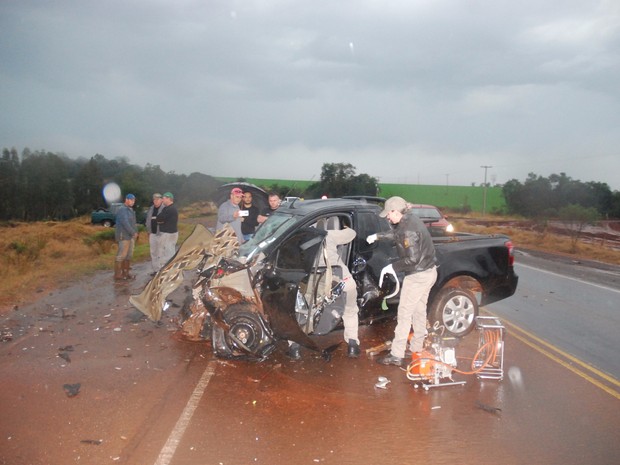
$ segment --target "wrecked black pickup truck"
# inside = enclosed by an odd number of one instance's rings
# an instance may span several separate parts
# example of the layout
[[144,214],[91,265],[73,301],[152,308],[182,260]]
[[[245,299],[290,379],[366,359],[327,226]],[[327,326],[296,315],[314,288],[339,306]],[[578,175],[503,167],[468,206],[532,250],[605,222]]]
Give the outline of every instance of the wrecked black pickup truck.
[[[217,247],[206,248],[181,330],[191,338],[210,339],[217,357],[262,360],[271,353],[277,340],[291,340],[318,351],[326,350],[315,336],[324,335],[340,327],[344,303],[337,284],[340,271],[326,263],[323,251],[328,230],[349,227],[357,231],[357,236],[351,243],[339,246],[339,253],[356,280],[360,324],[369,324],[396,315],[399,283],[389,275],[378,285],[382,268],[397,257],[396,245],[385,240],[367,244],[366,236],[392,228],[387,220],[378,216],[381,208],[377,203],[353,199],[332,199],[310,200],[294,199],[284,203],[257,231],[254,237],[231,253],[233,238],[223,245],[221,237],[212,239]],[[464,336],[473,329],[479,307],[514,295],[518,280],[513,267],[513,247],[509,238],[503,235],[479,235],[455,233],[433,237],[439,264],[437,280],[429,295],[428,316],[431,325],[440,325],[447,336]],[[149,283],[155,287],[131,298],[134,305],[149,315],[142,307],[148,304],[147,294],[163,286]],[[179,250],[179,259],[170,261],[168,268],[180,260],[189,263],[186,254]],[[155,305],[165,304],[161,294]],[[169,272],[165,268],[154,279]]]

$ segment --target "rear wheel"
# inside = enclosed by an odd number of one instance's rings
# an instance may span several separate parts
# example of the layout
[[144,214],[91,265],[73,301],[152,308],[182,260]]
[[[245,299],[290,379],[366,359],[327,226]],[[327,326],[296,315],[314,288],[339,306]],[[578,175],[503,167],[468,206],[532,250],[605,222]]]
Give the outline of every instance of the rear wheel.
[[475,319],[478,314],[478,303],[473,293],[465,289],[449,288],[441,291],[436,298],[431,310],[430,315],[431,323],[437,323],[445,328],[445,334],[449,336],[461,337],[471,332],[475,324]]
[[102,223],[103,226],[106,227],[112,227],[113,224],[111,220],[104,220]]

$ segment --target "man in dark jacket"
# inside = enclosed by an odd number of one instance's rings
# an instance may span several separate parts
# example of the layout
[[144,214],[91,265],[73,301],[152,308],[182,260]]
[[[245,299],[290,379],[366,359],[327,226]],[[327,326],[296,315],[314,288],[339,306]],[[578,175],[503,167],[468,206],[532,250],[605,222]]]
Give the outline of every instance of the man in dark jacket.
[[163,208],[161,208],[157,216],[157,223],[159,230],[161,243],[160,256],[160,266],[162,267],[176,254],[176,244],[178,240],[178,212],[174,202],[174,195],[170,192],[165,192],[162,201]]
[[276,192],[270,192],[268,195],[268,201],[269,205],[261,211],[257,219],[259,224],[261,224],[266,221],[268,217],[272,215],[277,209],[280,206],[281,200],[279,196]]
[[424,223],[407,209],[407,203],[402,197],[391,197],[386,202],[380,216],[385,217],[395,226],[391,231],[368,236],[367,242],[371,243],[376,240],[387,239],[395,240],[399,258],[384,268],[381,273],[381,278],[387,273],[392,274],[396,279],[396,273],[401,272],[405,273],[400,294],[397,316],[397,324],[390,354],[379,359],[378,362],[385,365],[401,365],[405,354],[408,337],[412,326],[414,333],[410,345],[411,352],[420,353],[427,333],[426,324],[426,310],[429,293],[436,280],[437,276],[435,249],[430,233]]
[[162,267],[161,259],[161,236],[159,232],[159,227],[157,223],[157,216],[162,206],[163,199],[161,193],[154,193],[152,198],[153,202],[149,208],[146,215],[146,228],[148,233],[150,249],[152,272],[152,277]]
[[243,235],[243,239],[246,241],[250,240],[253,236],[258,225],[258,221],[259,211],[257,206],[253,205],[252,193],[246,190],[243,194],[241,202],[239,206],[241,215],[241,230]]

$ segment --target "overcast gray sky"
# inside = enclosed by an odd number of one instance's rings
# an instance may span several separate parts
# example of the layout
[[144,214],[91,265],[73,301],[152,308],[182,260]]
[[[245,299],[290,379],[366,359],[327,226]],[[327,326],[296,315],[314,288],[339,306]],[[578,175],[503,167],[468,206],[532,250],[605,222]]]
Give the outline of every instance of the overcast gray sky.
[[620,1],[616,0],[324,0],[96,0],[64,1],[0,0],[0,147],[63,152],[73,158],[102,154],[108,158],[127,157],[131,163],[159,165],[163,170],[188,174],[195,171],[217,176],[318,180],[323,163],[348,163],[383,182],[462,185],[483,182],[486,169],[488,182],[524,181],[530,171],[542,176],[563,172],[575,180],[607,182],[612,190],[620,190]]

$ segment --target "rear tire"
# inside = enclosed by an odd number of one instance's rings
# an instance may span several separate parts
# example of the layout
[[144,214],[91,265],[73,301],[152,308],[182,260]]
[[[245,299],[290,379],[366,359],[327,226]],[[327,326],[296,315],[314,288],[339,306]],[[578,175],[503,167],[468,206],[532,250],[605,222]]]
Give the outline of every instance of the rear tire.
[[104,220],[102,223],[103,226],[107,228],[114,226],[111,220]]
[[466,289],[448,288],[441,291],[437,296],[431,309],[430,315],[431,325],[437,323],[445,328],[444,334],[448,336],[462,337],[470,333],[473,329],[475,325],[475,320],[479,310],[477,301],[474,294]]

